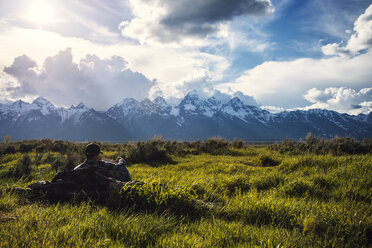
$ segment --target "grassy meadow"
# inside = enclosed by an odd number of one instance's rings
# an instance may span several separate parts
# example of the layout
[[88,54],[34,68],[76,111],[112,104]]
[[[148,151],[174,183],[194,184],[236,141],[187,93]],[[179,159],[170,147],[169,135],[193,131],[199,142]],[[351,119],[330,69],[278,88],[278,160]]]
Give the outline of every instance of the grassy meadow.
[[105,157],[126,156],[130,163],[128,167],[133,180],[144,181],[145,185],[132,188],[122,188],[123,195],[113,195],[105,205],[98,205],[93,202],[76,203],[72,202],[49,203],[44,201],[32,201],[12,189],[16,187],[21,188],[35,181],[51,180],[55,173],[80,162],[85,144],[45,140],[36,141],[13,142],[2,145],[0,164],[0,247],[372,247],[372,155],[370,151],[350,154],[337,148],[338,154],[315,152],[308,149],[291,149],[262,145],[250,145],[234,142],[227,145],[215,145],[209,150],[204,146],[208,141],[185,145],[175,142],[154,141],[159,149],[149,157],[140,159],[148,153],[147,144],[130,143],[123,145],[102,144]]

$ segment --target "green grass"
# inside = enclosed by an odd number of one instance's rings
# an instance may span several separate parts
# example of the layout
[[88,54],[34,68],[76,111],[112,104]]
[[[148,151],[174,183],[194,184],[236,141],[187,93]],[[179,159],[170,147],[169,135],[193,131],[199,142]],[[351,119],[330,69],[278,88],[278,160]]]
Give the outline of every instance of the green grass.
[[[174,163],[155,166],[147,164],[134,164],[128,167],[133,179],[147,182],[143,187],[124,188],[120,194],[111,196],[107,206],[98,206],[90,202],[78,204],[70,203],[49,204],[44,202],[30,202],[25,197],[10,190],[13,186],[24,187],[34,181],[52,179],[55,172],[50,164],[45,163],[36,168],[34,164],[29,178],[18,178],[0,177],[0,247],[371,247],[372,243],[372,155],[354,155],[342,156],[320,155],[290,155],[268,150],[264,147],[250,147],[234,150],[233,156],[204,154],[179,157],[170,155]],[[16,165],[22,154],[18,153],[0,156],[0,174]],[[107,156],[115,156],[114,152],[106,151]],[[29,153],[32,160],[36,153]]]

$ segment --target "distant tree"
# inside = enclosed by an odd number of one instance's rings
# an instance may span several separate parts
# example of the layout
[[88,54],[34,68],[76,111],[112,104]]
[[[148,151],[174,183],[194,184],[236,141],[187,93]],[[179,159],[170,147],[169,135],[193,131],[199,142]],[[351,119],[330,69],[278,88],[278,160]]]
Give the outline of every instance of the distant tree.
[[4,144],[9,144],[11,141],[11,135],[8,135],[4,137]]

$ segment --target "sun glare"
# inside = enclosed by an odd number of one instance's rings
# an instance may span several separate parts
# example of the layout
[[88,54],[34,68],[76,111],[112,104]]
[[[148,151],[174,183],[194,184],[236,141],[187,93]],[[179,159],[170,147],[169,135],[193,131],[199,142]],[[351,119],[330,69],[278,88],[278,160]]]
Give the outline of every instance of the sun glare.
[[45,1],[37,1],[31,4],[29,8],[28,17],[29,20],[40,25],[52,22],[54,19],[54,14],[53,9],[49,1],[43,0]]

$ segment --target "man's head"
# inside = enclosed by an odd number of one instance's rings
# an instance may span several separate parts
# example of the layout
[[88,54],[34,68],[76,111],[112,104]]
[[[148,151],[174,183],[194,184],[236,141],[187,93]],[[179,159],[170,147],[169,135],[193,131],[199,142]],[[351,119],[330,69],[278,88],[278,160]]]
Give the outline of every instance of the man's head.
[[99,145],[94,143],[91,143],[87,145],[85,149],[85,153],[88,160],[97,160],[99,155],[102,154],[103,154],[101,150]]

